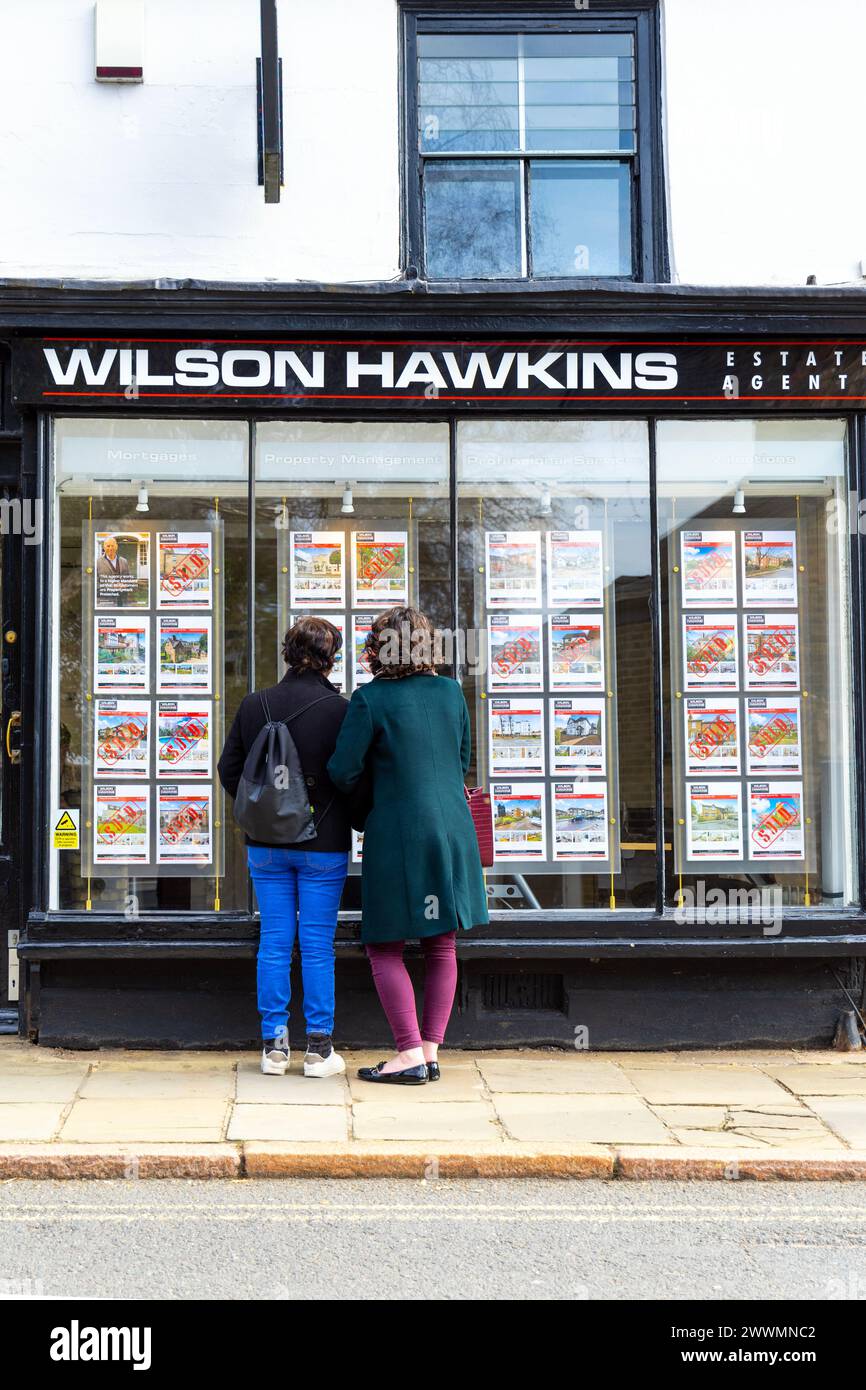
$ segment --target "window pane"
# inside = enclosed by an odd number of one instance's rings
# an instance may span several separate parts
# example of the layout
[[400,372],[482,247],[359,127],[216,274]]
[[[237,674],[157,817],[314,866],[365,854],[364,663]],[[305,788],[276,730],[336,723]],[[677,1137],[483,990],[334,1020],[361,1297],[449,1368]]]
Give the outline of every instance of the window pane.
[[419,81],[418,112],[420,149],[425,152],[516,151],[519,147],[518,42],[517,35],[423,35],[419,36]]
[[625,163],[601,162],[532,161],[531,166],[531,221],[532,273],[536,276],[629,276],[632,272],[631,237],[631,196],[630,169]]
[[744,421],[681,421],[661,423],[658,435],[660,536],[668,668],[666,793],[674,836],[668,867],[671,901],[687,910],[756,910],[756,919],[772,932],[777,909],[843,906],[857,901],[850,604],[845,429],[843,421]]
[[430,161],[424,167],[426,268],[429,278],[487,278],[520,276],[523,272],[521,246],[522,199],[520,167],[517,163]]
[[132,918],[145,911],[247,909],[248,893],[243,843],[216,777],[226,709],[237,707],[247,682],[247,428],[245,422],[68,419],[55,422],[56,542],[54,557],[51,805],[81,809],[81,850],[50,851],[52,908],[121,912]]
[[464,686],[473,726],[473,763],[468,782],[490,788],[496,821],[496,862],[486,876],[492,909],[654,907],[656,846],[650,625],[647,620],[651,572],[647,429],[644,421],[501,421],[458,423],[459,530],[457,540],[460,624],[466,638]]
[[636,120],[633,81],[633,51],[631,35],[526,35],[523,39],[525,90],[525,149],[532,151],[575,151],[634,150]]
[[[280,679],[286,671],[281,652],[282,639],[295,614],[305,612],[328,617],[344,633],[344,654],[331,678],[347,696],[370,677],[357,658],[372,615],[407,597],[443,629],[452,629],[451,596],[448,426],[440,423],[396,423],[271,421],[256,426],[256,684],[259,689]],[[376,580],[377,593],[364,592],[358,537],[364,535],[363,545],[381,542],[399,559]],[[342,906],[349,911],[360,908],[358,840]]]

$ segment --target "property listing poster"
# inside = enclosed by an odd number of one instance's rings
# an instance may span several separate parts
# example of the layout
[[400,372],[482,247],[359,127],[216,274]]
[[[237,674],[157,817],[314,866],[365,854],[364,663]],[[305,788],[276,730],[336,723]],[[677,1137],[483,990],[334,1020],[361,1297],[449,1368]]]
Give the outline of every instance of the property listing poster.
[[551,789],[553,860],[593,861],[607,860],[609,856],[608,796],[606,783],[602,781],[589,781],[570,779],[566,781],[554,780]]
[[740,750],[740,719],[739,700],[735,697],[690,697],[684,699],[685,741],[685,759],[687,775],[704,775],[722,773],[739,774],[741,769]]
[[802,795],[802,782],[756,781],[748,783],[749,831],[749,857],[753,860],[786,860],[801,861],[805,858]]
[[352,834],[351,863],[358,864],[362,863],[364,834],[353,829]]
[[148,786],[134,783],[111,783],[95,782],[93,786],[94,805],[93,824],[93,861],[95,865],[137,865],[149,862],[149,813],[150,795]]
[[373,673],[370,668],[366,652],[366,642],[370,632],[370,617],[365,615],[353,615],[353,650],[352,677],[354,689],[369,682],[373,679]]
[[115,616],[97,615],[94,619],[94,659],[93,688],[95,692],[139,691],[147,693],[149,686],[149,644],[150,626],[148,617],[126,614]]
[[145,701],[110,699],[97,699],[94,703],[95,730],[94,745],[94,774],[100,776],[145,778],[149,775],[150,703]]
[[212,685],[211,658],[211,617],[198,615],[172,616],[161,614],[157,617],[158,637],[157,692],[184,691],[210,692]]
[[745,659],[745,685],[748,690],[798,690],[800,683],[799,650],[799,622],[796,613],[745,613],[743,620]]
[[563,612],[551,614],[548,620],[550,687],[554,690],[581,690],[600,691],[605,688],[604,653],[604,620],[601,613],[583,612]]
[[489,687],[492,692],[508,692],[514,690],[539,691],[543,690],[542,649],[542,620],[540,614],[520,614],[492,613],[488,618]]
[[485,532],[485,545],[486,607],[491,608],[540,607],[542,603],[541,588],[541,534],[534,531]]
[[735,533],[731,530],[689,530],[681,532],[681,571],[683,607],[736,606],[737,600],[735,556]]
[[212,859],[212,791],[209,785],[159,783],[156,788],[157,844],[157,864],[184,864],[207,863]]
[[779,530],[743,531],[742,545],[743,602],[745,606],[782,607],[797,607],[797,552],[795,531]]
[[290,536],[290,604],[294,607],[308,606],[339,609],[345,607],[345,538],[341,531],[291,531]]
[[686,612],[682,617],[683,635],[684,689],[688,691],[715,690],[737,690],[739,683],[738,668],[737,618],[735,614]]
[[512,860],[532,860],[543,861],[546,857],[545,786],[543,782],[492,782],[490,791],[493,811],[494,845],[494,862],[506,862]]
[[544,726],[543,704],[541,699],[491,697],[488,702],[489,762],[491,776],[530,774],[543,775],[545,771]]
[[551,531],[546,534],[547,589],[547,604],[552,607],[561,608],[572,606],[601,607],[603,602],[604,582],[602,532],[595,530]]
[[392,530],[355,531],[352,536],[352,606],[385,609],[392,606],[409,604],[408,532]]
[[552,698],[548,701],[550,732],[550,766],[552,774],[606,775],[606,753],[605,704],[603,700],[584,697]]
[[801,774],[803,770],[801,731],[801,706],[799,697],[748,696],[746,700],[748,751],[748,774],[759,776],[768,772],[792,774]]
[[156,544],[157,558],[157,607],[165,609],[210,609],[213,604],[213,537],[210,531],[172,532],[157,532]]
[[690,782],[686,784],[687,803],[686,822],[687,858],[698,861],[723,860],[741,860],[743,856],[743,841],[741,784],[737,781]]
[[97,530],[94,538],[95,608],[99,610],[120,608],[147,609],[150,603],[150,534],[146,532]]
[[194,702],[174,700],[158,700],[156,707],[156,771],[158,777],[210,778],[212,774],[212,706],[210,702]]

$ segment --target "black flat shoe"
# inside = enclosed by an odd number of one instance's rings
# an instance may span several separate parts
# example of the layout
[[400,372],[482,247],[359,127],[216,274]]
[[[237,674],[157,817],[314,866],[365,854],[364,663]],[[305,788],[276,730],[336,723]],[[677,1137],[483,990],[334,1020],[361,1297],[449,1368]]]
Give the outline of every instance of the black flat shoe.
[[358,1072],[359,1078],[366,1081],[383,1084],[410,1085],[426,1084],[428,1077],[428,1070],[427,1065],[422,1063],[410,1068],[390,1073],[383,1073],[380,1069],[386,1065],[384,1061],[375,1066],[360,1068]]
[[439,1065],[437,1061],[432,1061],[427,1063],[428,1076],[428,1080],[432,1082],[437,1081],[441,1079],[441,1074]]

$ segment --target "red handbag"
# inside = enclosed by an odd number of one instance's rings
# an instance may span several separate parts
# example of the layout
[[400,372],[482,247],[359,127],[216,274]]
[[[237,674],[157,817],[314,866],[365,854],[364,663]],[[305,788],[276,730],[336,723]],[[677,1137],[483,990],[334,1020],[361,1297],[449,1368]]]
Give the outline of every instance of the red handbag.
[[493,820],[490,794],[483,788],[468,788],[464,785],[464,792],[476,833],[482,867],[492,867],[494,862]]

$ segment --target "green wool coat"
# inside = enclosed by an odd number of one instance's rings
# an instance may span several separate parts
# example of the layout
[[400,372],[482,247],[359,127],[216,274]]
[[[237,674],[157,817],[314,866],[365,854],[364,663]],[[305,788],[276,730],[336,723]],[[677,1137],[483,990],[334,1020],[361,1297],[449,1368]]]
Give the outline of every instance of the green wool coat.
[[461,687],[454,680],[438,675],[418,674],[396,679],[377,678],[354,692],[327,769],[332,782],[347,794],[357,786],[366,766],[371,774],[373,805],[365,824],[362,869],[362,940],[371,943],[421,938],[488,922],[486,894],[474,825],[462,790],[471,755],[469,717]]

